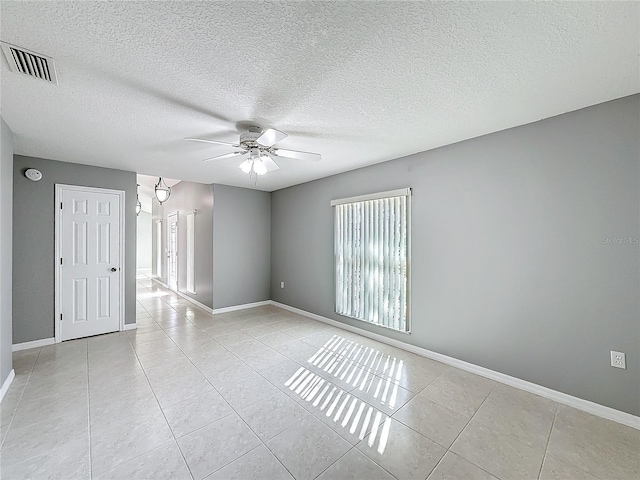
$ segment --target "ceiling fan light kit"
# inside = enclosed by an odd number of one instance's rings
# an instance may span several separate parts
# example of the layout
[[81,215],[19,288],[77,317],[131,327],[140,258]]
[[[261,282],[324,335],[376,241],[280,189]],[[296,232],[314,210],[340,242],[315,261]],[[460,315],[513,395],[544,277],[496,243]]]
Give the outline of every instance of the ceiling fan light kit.
[[263,175],[267,173],[268,171],[266,166],[261,157],[256,158],[253,163],[253,168],[254,172],[258,175]]
[[240,170],[247,174],[250,174],[253,168],[253,161],[248,159],[244,161],[239,165]]
[[168,200],[171,194],[171,189],[163,180],[160,176],[158,182],[155,186],[155,194],[156,198],[161,206],[163,202]]
[[264,130],[258,127],[250,127],[247,132],[241,133],[238,144],[213,140],[197,138],[186,138],[185,140],[232,146],[236,151],[203,160],[205,162],[230,158],[250,156],[239,165],[241,171],[251,176],[255,173],[260,176],[280,168],[274,160],[276,158],[285,158],[299,160],[320,161],[321,154],[300,151],[283,149],[275,147],[277,143],[288,137],[286,133],[271,128]]

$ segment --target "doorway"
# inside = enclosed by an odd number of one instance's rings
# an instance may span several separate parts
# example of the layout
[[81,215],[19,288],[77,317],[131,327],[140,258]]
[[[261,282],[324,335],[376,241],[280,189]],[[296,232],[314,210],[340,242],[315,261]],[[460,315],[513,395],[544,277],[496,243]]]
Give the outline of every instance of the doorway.
[[167,216],[167,283],[169,288],[177,292],[178,288],[178,211]]
[[56,185],[56,306],[55,337],[57,342],[116,331],[124,329],[124,191],[67,185]]

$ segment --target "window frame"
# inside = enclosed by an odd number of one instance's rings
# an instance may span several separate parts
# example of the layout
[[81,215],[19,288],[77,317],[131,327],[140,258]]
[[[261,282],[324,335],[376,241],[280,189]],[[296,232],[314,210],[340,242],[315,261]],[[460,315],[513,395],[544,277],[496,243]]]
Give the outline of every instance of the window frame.
[[343,317],[353,319],[361,322],[393,331],[398,333],[410,335],[412,331],[411,296],[411,232],[412,188],[399,189],[333,200],[331,202],[331,207],[335,207],[340,205],[357,203],[373,200],[387,199],[402,196],[406,197],[406,236],[405,240],[406,246],[406,251],[405,255],[406,261],[406,277],[405,306],[406,310],[405,321],[405,329],[397,329],[393,327],[365,319],[338,312],[338,285],[337,230],[337,218],[338,214],[336,209],[333,214],[334,228],[334,247],[333,251],[334,255],[334,273],[333,277],[334,281],[334,313]]

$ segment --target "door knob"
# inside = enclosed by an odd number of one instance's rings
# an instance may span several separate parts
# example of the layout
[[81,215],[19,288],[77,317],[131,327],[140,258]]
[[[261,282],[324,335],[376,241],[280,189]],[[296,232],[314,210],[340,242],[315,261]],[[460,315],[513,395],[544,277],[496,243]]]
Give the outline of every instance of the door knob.
[[111,272],[116,272],[117,270],[117,268],[113,267],[111,268]]

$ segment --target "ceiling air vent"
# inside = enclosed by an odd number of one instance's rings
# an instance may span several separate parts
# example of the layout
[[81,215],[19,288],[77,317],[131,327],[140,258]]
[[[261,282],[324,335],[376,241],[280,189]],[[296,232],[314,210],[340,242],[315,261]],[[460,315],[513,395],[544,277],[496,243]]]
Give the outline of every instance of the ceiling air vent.
[[12,71],[20,73],[56,84],[58,83],[57,75],[55,69],[55,65],[52,58],[30,51],[20,47],[3,42],[0,42],[0,44]]

